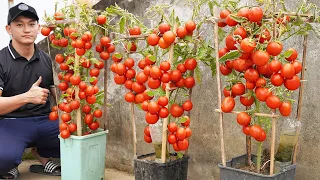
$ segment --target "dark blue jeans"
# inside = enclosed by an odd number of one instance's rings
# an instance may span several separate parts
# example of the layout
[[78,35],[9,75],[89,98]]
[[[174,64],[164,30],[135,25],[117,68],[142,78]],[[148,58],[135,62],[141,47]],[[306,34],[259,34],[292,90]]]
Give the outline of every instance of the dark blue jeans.
[[22,154],[26,148],[32,147],[36,147],[38,152],[41,157],[52,158],[60,158],[60,144],[58,136],[59,134],[59,121],[53,121],[49,120],[48,116],[37,116],[39,117],[15,118],[8,118],[0,120],[0,174],[6,173],[21,163]]

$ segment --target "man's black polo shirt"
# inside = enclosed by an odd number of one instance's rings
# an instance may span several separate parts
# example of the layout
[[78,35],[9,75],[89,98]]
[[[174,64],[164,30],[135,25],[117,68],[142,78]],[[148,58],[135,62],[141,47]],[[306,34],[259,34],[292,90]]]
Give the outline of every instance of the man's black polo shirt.
[[[40,87],[48,89],[53,86],[53,77],[51,59],[46,53],[41,50],[35,45],[35,52],[33,56],[29,61],[23,57],[15,50],[10,42],[8,46],[4,48],[0,51],[0,90],[2,90],[2,97],[9,97],[24,93],[28,91],[31,87],[38,79],[41,75],[42,81]],[[5,115],[0,115],[0,119],[6,117],[16,118],[21,117],[28,117],[46,115],[50,113],[50,97],[45,104],[40,104],[38,105],[29,103],[23,106],[12,112]]]

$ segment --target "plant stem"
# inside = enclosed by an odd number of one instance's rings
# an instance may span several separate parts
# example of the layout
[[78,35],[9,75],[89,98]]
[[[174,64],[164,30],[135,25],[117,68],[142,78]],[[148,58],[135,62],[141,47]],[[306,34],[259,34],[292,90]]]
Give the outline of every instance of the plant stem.
[[260,142],[258,143],[257,156],[257,162],[256,169],[257,173],[260,173],[261,163],[262,148],[262,142]]

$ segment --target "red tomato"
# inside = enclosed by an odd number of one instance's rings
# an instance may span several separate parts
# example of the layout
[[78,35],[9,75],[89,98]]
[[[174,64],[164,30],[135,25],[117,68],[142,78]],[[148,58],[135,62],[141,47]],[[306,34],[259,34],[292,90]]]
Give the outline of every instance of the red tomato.
[[97,23],[101,25],[105,24],[105,23],[107,19],[105,15],[99,15],[96,19]]
[[232,19],[231,14],[230,14],[226,17],[225,22],[227,25],[233,27],[231,26],[235,26],[239,23],[237,22],[236,21]]
[[183,139],[182,141],[177,141],[177,143],[176,143],[180,151],[181,150],[182,151],[188,149],[189,144],[187,139]]
[[271,83],[275,86],[281,86],[284,82],[284,78],[280,75],[282,74],[276,73],[272,75],[270,79]]
[[195,83],[195,81],[194,77],[187,77],[187,78],[183,80],[183,82],[185,86],[185,87],[190,88],[194,87]]
[[161,23],[159,26],[159,28],[160,34],[164,34],[165,32],[170,30],[170,25],[167,23]]
[[279,61],[275,59],[271,61],[268,65],[268,67],[271,71],[276,73],[279,72],[280,68],[281,70],[282,65],[283,64]]
[[290,57],[286,58],[286,60],[291,61],[293,61],[297,59],[298,55],[297,51],[293,48],[289,48],[288,51],[292,51],[292,53]]
[[167,127],[168,127],[169,132],[173,133],[177,131],[178,127],[176,123],[174,122],[170,122]]
[[236,95],[241,95],[245,93],[245,86],[241,83],[236,83],[238,84],[234,84],[232,87],[232,89],[231,89],[233,94]]
[[196,29],[196,25],[194,21],[190,20],[189,20],[185,23],[185,27],[188,32],[191,32],[195,30]]
[[99,109],[98,109],[94,111],[93,114],[96,118],[98,118],[102,117],[102,111]]
[[140,27],[136,26],[132,27],[134,28],[129,28],[129,34],[132,35],[140,35],[141,33]]
[[290,115],[292,110],[291,105],[291,103],[287,102],[282,102],[279,108],[279,110],[282,116],[288,116]]
[[253,90],[255,87],[255,82],[252,82],[246,81],[246,88],[250,90]]
[[160,39],[160,37],[158,35],[154,34],[149,34],[147,38],[147,43],[152,46],[154,46],[158,45],[158,43]]
[[254,7],[250,9],[248,15],[249,21],[252,22],[258,22],[262,20],[263,16],[263,12],[261,8],[259,7]]
[[149,113],[146,113],[145,119],[146,117],[146,122],[149,124],[154,124],[158,121],[159,117],[157,114],[152,114],[148,112]]
[[270,56],[268,52],[259,50],[257,51],[255,51],[251,56],[253,63],[257,65],[258,66],[263,66],[267,64],[270,58]]
[[229,75],[232,71],[232,69],[229,69],[226,65],[222,65],[221,63],[220,68],[220,70],[221,74],[225,76]]
[[60,132],[60,134],[61,138],[65,139],[69,138],[71,134],[70,134],[69,130],[66,129]]
[[222,19],[227,17],[231,12],[228,10],[222,10],[220,13],[220,18],[222,18]]
[[150,143],[152,143],[152,139],[151,136],[148,136],[144,135],[144,138],[145,142]]
[[262,129],[261,128],[261,133],[259,137],[255,138],[257,141],[261,142],[265,140],[266,138],[266,132]]
[[193,105],[191,101],[189,100],[185,101],[182,105],[182,108],[186,111],[190,111],[193,107]]
[[161,107],[158,113],[159,117],[164,118],[168,117],[169,113],[169,111],[166,107],[162,107],[162,109]]
[[181,141],[185,139],[186,137],[186,133],[185,128],[181,127],[177,129],[176,134],[177,139]]
[[226,48],[223,48],[218,51],[219,57],[220,58],[225,55],[225,54],[229,52],[230,51]]
[[187,34],[187,29],[185,27],[181,26],[179,26],[176,31],[177,36],[180,38],[184,38]]
[[156,102],[152,101],[148,103],[148,110],[150,114],[157,114],[159,112],[160,108],[159,104]]
[[175,134],[169,134],[168,136],[168,140],[169,144],[175,144],[177,142],[177,138],[176,138]]
[[148,126],[147,125],[144,129],[144,134],[147,136],[151,137],[150,131],[150,127]]
[[191,58],[192,59],[187,59],[184,64],[186,69],[189,70],[194,70],[197,66],[197,61],[195,59]]
[[240,17],[244,17],[248,19],[249,19],[249,8],[245,7],[241,8],[237,13],[238,16]]
[[283,65],[281,69],[281,74],[284,78],[289,79],[291,79],[296,73],[295,74],[295,69],[293,65],[289,63],[287,63]]
[[262,133],[262,128],[258,125],[254,124],[256,125],[251,126],[249,132],[250,132],[250,136],[254,137],[256,139],[260,137]]
[[256,47],[256,43],[253,39],[247,38],[246,38],[242,40],[240,44],[240,46],[241,50],[245,53],[251,53]]
[[245,112],[242,112],[238,114],[236,119],[237,119],[238,124],[242,125],[243,126],[248,126],[250,124],[251,120],[251,118],[249,114]]
[[260,87],[261,88],[256,88],[255,90],[256,98],[260,101],[265,102],[267,98],[271,95],[272,95],[272,91],[271,93],[268,88]]
[[267,49],[266,49],[269,54],[273,56],[276,56],[280,54],[283,48],[282,44],[279,42],[271,42],[267,45]]
[[253,96],[249,97],[245,97],[241,96],[240,99],[241,104],[243,104],[245,106],[251,106],[254,102],[254,97]]
[[178,105],[177,104],[173,104],[172,106],[171,104],[170,111],[171,115],[174,117],[179,117],[183,114],[184,110]]
[[222,111],[228,113],[226,112],[230,112],[234,109],[235,103],[234,98],[233,98],[229,96],[230,97],[227,97],[222,101],[221,108]]
[[242,36],[240,37],[243,39],[245,39],[247,37],[246,32],[246,30],[241,26],[240,26],[236,28],[233,33],[234,33],[234,35]]
[[49,115],[49,119],[52,120],[57,120],[58,118],[58,113],[55,111],[51,112]]
[[291,79],[285,79],[284,84],[285,87],[289,90],[295,90],[299,88],[300,86],[300,80],[298,76],[294,75]]
[[302,65],[299,61],[295,61],[291,64],[293,64],[295,71],[296,74],[300,73],[302,70]]
[[256,87],[262,87],[266,86],[266,82],[267,83],[265,79],[263,78],[258,78],[256,82],[255,81]]
[[63,122],[67,122],[71,120],[71,115],[68,113],[64,113],[61,115],[61,119]]
[[168,103],[168,98],[166,96],[162,96],[158,98],[158,104],[162,106],[166,106]]
[[68,125],[68,129],[70,132],[71,133],[75,132],[77,129],[77,125],[75,123],[71,123]]
[[250,135],[250,126],[243,126],[242,130],[245,135]]
[[246,70],[244,74],[244,78],[248,81],[250,82],[254,82],[259,78],[259,74],[257,70],[252,68],[250,68]]
[[229,34],[226,38],[225,42],[226,44],[226,48],[227,46],[228,50],[235,50],[238,48],[235,46],[236,42],[233,37],[232,34]]
[[274,95],[270,95],[272,96],[267,97],[266,102],[267,106],[272,109],[275,109],[280,107],[281,103],[280,98]]
[[94,131],[98,129],[99,127],[100,126],[98,121],[94,121],[96,122],[91,123],[89,126],[90,129]]

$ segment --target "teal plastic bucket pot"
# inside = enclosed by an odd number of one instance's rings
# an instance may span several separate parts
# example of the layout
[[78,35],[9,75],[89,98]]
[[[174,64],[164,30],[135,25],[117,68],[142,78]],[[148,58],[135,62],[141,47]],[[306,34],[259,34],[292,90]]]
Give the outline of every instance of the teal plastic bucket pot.
[[62,167],[61,178],[63,180],[104,180],[105,163],[106,151],[107,132],[100,129],[96,131],[98,132],[88,135],[82,136],[76,136],[72,135],[67,139],[63,139],[60,137],[61,167]]

